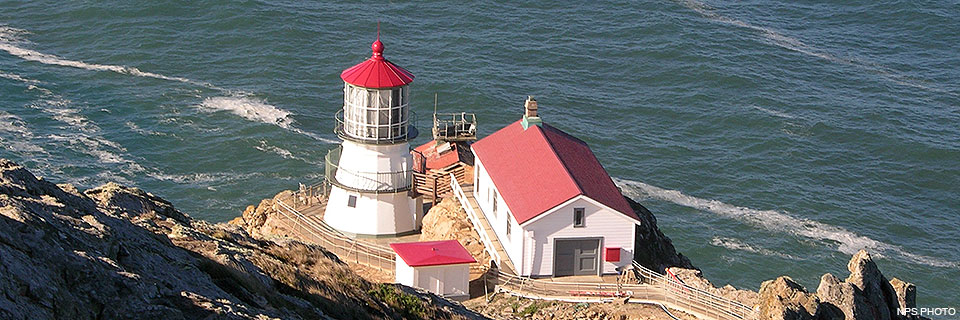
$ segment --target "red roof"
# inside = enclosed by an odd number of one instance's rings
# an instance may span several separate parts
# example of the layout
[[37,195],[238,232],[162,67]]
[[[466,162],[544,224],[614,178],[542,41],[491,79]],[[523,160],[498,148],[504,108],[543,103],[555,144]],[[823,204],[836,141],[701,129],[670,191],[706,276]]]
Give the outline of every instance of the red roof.
[[408,265],[413,267],[472,263],[477,262],[466,249],[456,240],[444,240],[440,241],[411,242],[407,243],[391,243],[390,246],[403,260]]
[[521,122],[517,121],[478,141],[472,145],[473,150],[498,189],[501,197],[520,225],[578,195],[584,195],[636,220],[640,221],[598,160],[585,142],[545,123],[540,126],[532,125],[524,131]]
[[[449,143],[449,149],[441,153],[439,153],[437,149],[438,145],[435,139],[415,148],[415,150],[424,156],[424,160],[426,160],[426,169],[442,169],[468,159],[464,159],[465,156],[472,158],[467,146],[464,150],[460,150],[460,144],[456,143]],[[417,168],[419,164],[415,162],[421,160],[414,156],[415,163],[413,167]]]
[[384,48],[378,37],[378,39],[371,46],[373,53],[369,59],[345,70],[341,74],[342,80],[353,85],[368,88],[384,88],[395,87],[409,84],[413,81],[414,77],[410,72],[392,63],[383,57],[382,53]]

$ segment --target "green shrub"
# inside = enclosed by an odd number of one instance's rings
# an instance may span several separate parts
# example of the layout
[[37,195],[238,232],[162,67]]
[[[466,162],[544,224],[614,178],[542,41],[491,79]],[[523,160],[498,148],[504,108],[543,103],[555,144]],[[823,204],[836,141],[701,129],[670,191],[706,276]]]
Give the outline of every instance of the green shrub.
[[368,294],[383,302],[400,313],[403,318],[408,319],[429,319],[424,303],[417,297],[403,292],[393,284],[380,284],[368,291]]

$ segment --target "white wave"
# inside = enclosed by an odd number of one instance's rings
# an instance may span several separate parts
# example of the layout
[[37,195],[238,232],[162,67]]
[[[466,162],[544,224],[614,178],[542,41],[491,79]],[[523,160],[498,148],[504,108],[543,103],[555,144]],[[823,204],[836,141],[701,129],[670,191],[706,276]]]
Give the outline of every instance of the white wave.
[[792,260],[803,260],[798,257],[764,248],[758,248],[745,243],[735,238],[723,237],[714,237],[711,242],[712,245],[727,248],[727,249],[744,251],[769,256],[774,256]]
[[309,164],[318,164],[302,157],[300,157],[295,155],[289,151],[285,149],[276,146],[270,145],[264,140],[260,140],[260,145],[253,147],[257,150],[278,155],[285,159],[293,159],[302,161]]
[[19,47],[13,44],[0,42],[0,49],[25,60],[39,62],[45,64],[64,66],[96,71],[108,71],[122,74],[159,79],[163,80],[174,81],[203,86],[216,89],[221,89],[209,83],[192,80],[187,78],[172,76],[168,76],[156,73],[142,71],[135,67],[116,65],[109,65],[92,63],[88,63],[81,61],[65,59],[55,55],[42,53],[34,50]]
[[0,110],[0,134],[8,135],[12,137],[10,139],[0,135],[0,146],[11,152],[24,153],[46,153],[42,147],[29,143],[34,137],[33,132],[28,128],[26,122],[17,116]]
[[[116,65],[91,63],[75,60],[66,59],[58,56],[29,49],[22,47],[26,42],[21,36],[30,33],[24,30],[0,25],[0,49],[23,59],[47,64],[78,68],[95,71],[115,72],[121,74],[181,82],[205,87],[234,95],[233,97],[220,97],[208,98],[203,101],[203,105],[216,109],[229,110],[249,120],[271,123],[296,133],[302,134],[326,143],[340,143],[335,140],[324,138],[316,134],[291,126],[292,118],[288,118],[290,113],[254,99],[246,98],[249,94],[239,90],[231,90],[216,86],[207,82],[198,81],[182,77],[170,76],[157,73],[142,71],[135,67]],[[33,89],[46,90],[33,85]]]
[[878,74],[887,80],[902,85],[956,96],[960,95],[951,91],[939,88],[930,87],[897,71],[875,63],[865,63],[860,59],[853,59],[836,56],[825,51],[809,45],[798,39],[784,35],[772,29],[755,25],[736,19],[724,16],[716,12],[713,8],[706,4],[695,0],[677,0],[681,4],[706,18],[719,22],[759,32],[770,43],[779,47],[826,60],[832,62],[852,66]]
[[30,34],[26,30],[3,26],[0,29],[0,49],[25,60],[37,62],[45,64],[77,68],[95,71],[104,71],[136,76],[152,78],[170,81],[174,81],[203,86],[220,90],[224,90],[209,83],[197,81],[182,77],[169,76],[151,72],[146,72],[134,67],[115,65],[91,63],[75,60],[66,59],[58,56],[37,51],[25,48],[21,46],[26,42],[21,35]]
[[[137,162],[124,156],[127,150],[121,145],[102,136],[100,127],[84,116],[79,109],[71,107],[71,101],[40,87],[30,86],[41,90],[42,98],[29,106],[48,114],[53,119],[66,125],[64,134],[51,134],[46,137],[52,140],[58,142],[80,153],[86,154],[105,164],[116,164],[120,166],[120,171],[131,176],[148,170]],[[130,183],[125,178],[119,182]],[[111,177],[115,177],[115,173],[111,173]]]
[[148,176],[158,180],[164,180],[184,184],[196,184],[205,185],[213,183],[227,183],[235,181],[250,179],[256,177],[262,176],[262,173],[256,172],[245,173],[241,174],[229,172],[199,173],[179,174],[168,174],[159,170],[155,170],[147,173]]
[[204,99],[200,105],[201,110],[212,112],[221,111],[228,111],[249,120],[276,125],[285,129],[289,129],[294,119],[288,117],[291,113],[286,111],[265,103],[261,100],[247,97],[236,96],[234,97],[212,97]]
[[28,79],[16,74],[6,73],[2,71],[0,71],[0,78],[4,78],[21,82],[29,84],[37,84],[41,83],[40,81],[31,79]]
[[277,154],[286,159],[300,159],[293,155],[290,151],[274,146],[267,144],[265,140],[260,140],[260,146],[256,146],[255,149],[259,150],[264,152]]
[[939,267],[959,267],[960,263],[925,256],[908,252],[898,246],[892,245],[857,234],[839,226],[835,226],[808,219],[796,218],[786,213],[773,210],[761,210],[733,205],[714,200],[699,198],[684,194],[680,191],[665,189],[637,181],[615,178],[614,182],[622,189],[625,195],[632,197],[649,197],[696,209],[713,213],[761,227],[771,232],[785,232],[807,238],[824,242],[832,245],[840,252],[851,255],[864,248],[880,256],[891,254],[898,255],[912,262]]
[[777,117],[789,119],[794,119],[797,117],[784,112],[773,110],[768,109],[755,105],[751,105],[750,107],[754,109],[768,114]]
[[259,122],[276,125],[280,127],[296,133],[302,134],[323,142],[330,143],[340,143],[338,141],[322,137],[314,133],[308,132],[294,126],[294,119],[290,117],[291,113],[287,111],[266,103],[262,100],[246,96],[224,96],[219,97],[212,97],[204,99],[199,106],[201,110],[210,112],[227,111],[249,120]]

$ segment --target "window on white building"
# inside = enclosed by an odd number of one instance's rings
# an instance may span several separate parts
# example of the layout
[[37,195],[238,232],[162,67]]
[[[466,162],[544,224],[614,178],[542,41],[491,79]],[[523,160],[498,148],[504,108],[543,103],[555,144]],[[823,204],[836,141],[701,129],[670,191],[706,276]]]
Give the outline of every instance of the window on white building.
[[348,207],[350,207],[355,208],[357,203],[357,196],[353,195],[349,195],[348,200]]
[[574,208],[574,217],[573,226],[576,227],[584,227],[585,225],[585,209],[583,208]]
[[505,220],[506,220],[506,236],[508,240],[511,239],[511,222],[510,215],[508,214]]
[[493,216],[496,218],[498,216],[497,207],[497,194],[495,190],[493,193],[492,191],[492,208]]

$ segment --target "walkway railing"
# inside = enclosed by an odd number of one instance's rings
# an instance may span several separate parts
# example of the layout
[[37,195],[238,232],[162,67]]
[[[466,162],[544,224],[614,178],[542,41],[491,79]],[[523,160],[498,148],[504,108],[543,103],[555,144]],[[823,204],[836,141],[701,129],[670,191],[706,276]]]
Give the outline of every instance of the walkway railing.
[[640,282],[652,285],[661,288],[665,294],[665,298],[675,304],[677,309],[718,319],[745,319],[754,312],[752,308],[730,299],[724,298],[694,287],[684,284],[646,268],[634,261],[632,270]]
[[325,177],[328,182],[339,187],[353,191],[373,193],[390,193],[408,190],[412,187],[413,178],[411,169],[392,172],[367,172],[348,169],[345,169],[340,166],[342,147],[338,146],[328,152],[325,158]]
[[476,212],[467,197],[455,176],[451,172],[451,187],[455,196],[459,201],[461,205],[465,210],[468,217],[478,235],[486,250],[490,254],[494,261],[498,266],[501,264],[502,260],[497,250],[481,222],[480,218],[476,216]]
[[[388,125],[374,125],[364,122],[355,122],[350,120],[346,120],[343,113],[343,109],[340,109],[335,115],[336,122],[334,131],[341,139],[368,144],[390,144],[403,143],[414,139],[418,136],[419,132],[415,125],[419,122],[417,115],[414,111],[408,111],[408,120]],[[379,113],[386,110],[373,109]]]
[[389,248],[351,238],[322,223],[311,220],[283,201],[278,199],[275,203],[274,209],[297,226],[293,230],[298,232],[303,239],[319,244],[329,251],[337,255],[341,260],[361,264],[378,269],[383,272],[391,274],[395,273],[395,253]]

